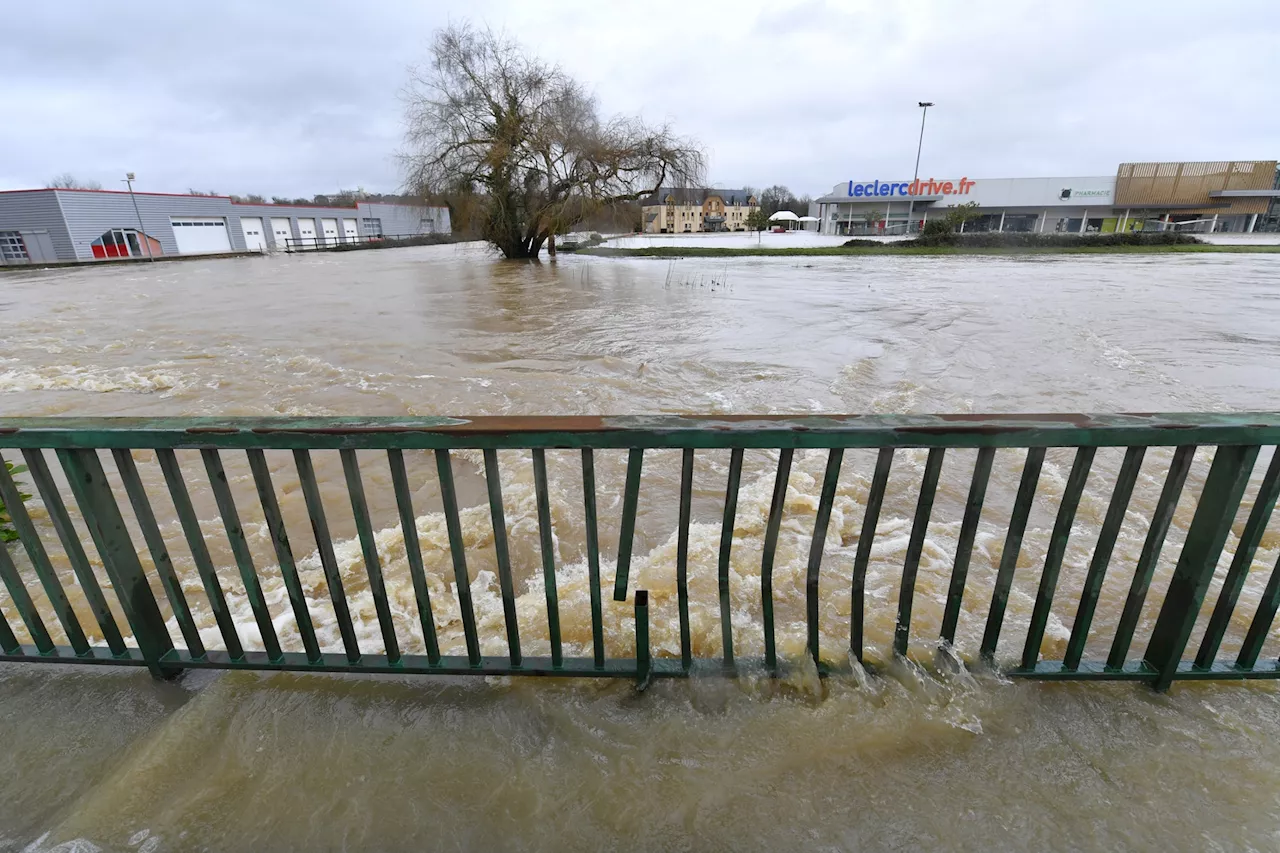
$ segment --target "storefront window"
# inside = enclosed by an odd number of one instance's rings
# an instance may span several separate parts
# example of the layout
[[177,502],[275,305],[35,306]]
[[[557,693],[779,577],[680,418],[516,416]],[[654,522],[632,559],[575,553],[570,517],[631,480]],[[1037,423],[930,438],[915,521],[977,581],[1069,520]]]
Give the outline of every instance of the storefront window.
[[[1254,228],[1254,232],[1264,232],[1271,233],[1280,232],[1280,198],[1272,199],[1267,213],[1259,215]],[[1277,172],[1276,189],[1280,191],[1280,172]]]
[[1000,226],[1001,214],[985,214],[965,222],[964,229],[965,233],[974,233],[991,232],[996,231]]
[[1038,215],[1034,214],[1010,214],[1005,217],[1003,230],[1007,232],[1022,233],[1034,232],[1038,219]]

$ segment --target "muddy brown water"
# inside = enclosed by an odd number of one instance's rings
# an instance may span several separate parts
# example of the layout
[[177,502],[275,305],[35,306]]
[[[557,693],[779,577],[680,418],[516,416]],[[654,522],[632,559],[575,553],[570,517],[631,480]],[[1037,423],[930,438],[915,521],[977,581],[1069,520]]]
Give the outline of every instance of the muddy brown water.
[[[1163,696],[1136,685],[1013,684],[981,673],[950,676],[888,660],[898,585],[925,454],[897,453],[868,574],[867,656],[890,665],[876,677],[662,681],[639,697],[626,682],[191,673],[175,683],[156,683],[140,670],[0,666],[0,850],[576,850],[1169,849],[1264,850],[1280,848],[1280,694],[1269,684],[1182,684]],[[623,260],[566,257],[538,265],[502,264],[478,247],[444,247],[5,274],[0,278],[0,413],[31,415],[300,415],[1133,411],[1280,410],[1280,264],[1268,256]],[[656,653],[678,654],[674,577],[678,452],[647,453],[632,586],[651,590]],[[826,455],[799,452],[790,478],[774,579],[781,655],[798,660],[804,653],[804,570]],[[846,453],[823,564],[822,655],[838,661],[848,646],[849,575],[875,454]],[[760,558],[777,454],[748,452],[731,566],[736,652],[760,655]],[[727,452],[699,452],[689,561],[693,652],[716,658],[721,638],[715,576]],[[937,634],[974,453],[948,452],[921,563],[911,652],[924,662]],[[577,455],[548,452],[564,637],[569,653],[590,653],[590,626]],[[548,650],[531,466],[527,453],[500,453],[525,654]],[[1024,452],[998,451],[956,643],[963,656],[977,649]],[[456,453],[472,589],[486,654],[507,651],[479,457]],[[1102,593],[1086,656],[1104,658],[1171,454],[1148,452]],[[1050,450],[1020,559],[999,656],[1019,655],[1071,453]],[[360,455],[399,640],[409,652],[424,647],[384,457]],[[1120,457],[1102,450],[1082,501],[1042,654],[1060,658]],[[458,652],[462,641],[432,459],[406,455],[442,646]],[[337,455],[315,456],[362,649],[380,652],[381,639]],[[267,454],[323,647],[342,648],[316,555],[291,458]],[[300,641],[242,456],[223,454],[281,643],[300,651]],[[179,456],[245,645],[262,646],[197,453]],[[134,454],[207,645],[223,645],[151,453]],[[1198,453],[1133,646],[1141,649],[1188,524],[1209,457]],[[598,453],[604,581],[611,586],[625,454]],[[1270,524],[1221,653],[1237,648],[1280,548],[1280,523]],[[631,654],[631,604],[605,603],[605,635],[610,654]],[[1194,648],[1234,547],[1233,535],[1192,643]],[[1234,531],[1238,536],[1268,454],[1264,452]],[[49,518],[34,500],[32,517],[49,542]],[[0,610],[17,626],[13,603],[0,591]],[[1275,629],[1263,655],[1280,653]],[[90,613],[70,588],[84,625]]]

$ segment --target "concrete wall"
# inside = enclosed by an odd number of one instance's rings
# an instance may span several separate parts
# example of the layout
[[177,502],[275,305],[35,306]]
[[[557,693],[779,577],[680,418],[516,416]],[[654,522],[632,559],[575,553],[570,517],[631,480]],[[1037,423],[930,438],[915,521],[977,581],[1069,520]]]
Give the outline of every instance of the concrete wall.
[[1081,207],[1110,208],[1114,203],[1115,176],[1061,177],[975,180],[972,188],[965,196],[945,197],[939,204],[977,202],[981,207],[1004,208],[1027,207]]

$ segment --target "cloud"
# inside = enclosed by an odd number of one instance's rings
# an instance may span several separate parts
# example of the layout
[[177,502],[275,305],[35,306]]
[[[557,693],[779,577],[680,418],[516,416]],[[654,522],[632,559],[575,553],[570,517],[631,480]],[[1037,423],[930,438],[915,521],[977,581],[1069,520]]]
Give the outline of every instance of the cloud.
[[1275,44],[1280,43],[1280,3],[1236,3],[1229,14],[1204,15],[1202,3],[1165,3],[1160,10],[1115,4],[967,3],[722,2],[378,3],[360,7],[324,0],[297,4],[233,1],[216,4],[137,2],[127,9],[92,4],[22,4],[6,11],[7,33],[0,68],[10,102],[0,133],[0,188],[37,186],[64,170],[112,186],[125,170],[137,171],[146,190],[181,191],[189,187],[294,196],[356,185],[391,191],[401,182],[394,156],[401,134],[399,94],[408,65],[422,57],[433,28],[465,17],[503,30],[589,84],[605,113],[638,114],[700,139],[711,155],[710,181],[723,185],[783,183],[800,192],[819,193],[848,178],[909,176],[919,130],[918,99],[932,100],[921,167],[926,174],[987,176],[1110,174],[1124,160],[1274,158],[1280,123],[1273,92]]

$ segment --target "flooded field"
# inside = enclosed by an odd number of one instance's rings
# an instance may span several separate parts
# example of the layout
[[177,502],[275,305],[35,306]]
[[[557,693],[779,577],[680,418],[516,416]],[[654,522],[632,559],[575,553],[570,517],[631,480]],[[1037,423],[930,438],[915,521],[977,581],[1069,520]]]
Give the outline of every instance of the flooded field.
[[[1130,685],[1011,684],[982,673],[943,677],[897,663],[876,678],[662,682],[640,697],[629,684],[197,673],[160,685],[140,671],[0,666],[0,850],[779,849],[1274,849],[1280,842],[1280,694],[1269,684],[1178,685],[1168,696]],[[478,247],[438,247],[0,275],[0,413],[20,415],[294,415],[1178,411],[1280,410],[1280,263],[1266,255],[991,258],[769,258],[671,261],[570,258],[535,265],[499,263]],[[678,654],[674,586],[678,451],[647,454],[632,586],[652,591],[655,652]],[[896,594],[926,454],[898,452],[868,571],[868,658],[889,664]],[[826,454],[800,452],[792,469],[775,576],[781,656],[804,655],[804,569]],[[836,661],[848,646],[849,568],[857,546],[874,453],[847,453],[823,564],[822,655]],[[728,452],[698,454],[690,560],[691,628],[695,655],[720,654],[716,562]],[[760,557],[777,453],[748,453],[735,531],[733,603],[738,654],[760,655]],[[574,453],[548,453],[566,651],[590,654],[580,473]],[[547,653],[532,469],[527,454],[502,452],[502,476],[525,653]],[[916,608],[922,660],[940,619],[975,453],[948,453],[921,566]],[[506,653],[480,454],[461,451],[456,460],[473,594],[488,654]],[[976,649],[1025,452],[999,451],[972,568],[956,648],[967,657]],[[1100,601],[1087,656],[1104,656],[1172,454],[1159,448],[1146,455]],[[385,458],[360,456],[397,633],[408,652],[424,644]],[[1079,513],[1041,653],[1060,658],[1121,454],[1100,450]],[[1022,552],[999,657],[1018,655],[1072,454],[1049,452]],[[432,459],[406,455],[442,647],[463,646]],[[315,461],[362,647],[379,652],[381,639],[336,453]],[[244,459],[223,454],[280,641],[295,650],[300,641]],[[196,454],[178,454],[245,646],[262,645]],[[267,454],[306,587],[322,602],[324,580],[289,454]],[[1195,459],[1135,642],[1144,643],[1208,467],[1205,451]],[[206,644],[222,643],[170,503],[155,508]],[[599,453],[603,581],[611,586],[625,453]],[[1237,648],[1280,549],[1280,521],[1270,523],[1222,649]],[[611,654],[630,653],[631,605],[606,602],[606,641]],[[342,648],[331,609],[311,612],[324,649]],[[154,455],[134,457],[151,495],[165,493]],[[1270,455],[1264,452],[1245,500],[1247,510]],[[17,626],[13,603],[0,591],[0,610]],[[37,501],[31,511],[43,533],[51,523]],[[1280,653],[1275,629],[1263,655]]]

